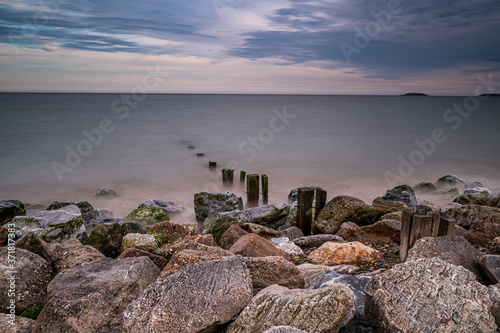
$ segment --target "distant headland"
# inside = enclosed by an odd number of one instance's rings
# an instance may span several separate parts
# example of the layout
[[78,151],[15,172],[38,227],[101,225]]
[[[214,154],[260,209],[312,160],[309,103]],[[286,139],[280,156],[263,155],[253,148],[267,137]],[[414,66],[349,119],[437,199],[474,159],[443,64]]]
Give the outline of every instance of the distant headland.
[[481,98],[481,96],[494,97],[500,97],[500,94],[496,93],[487,93],[479,95]]
[[408,93],[400,95],[401,96],[430,96],[424,93],[418,93],[412,92],[414,93]]

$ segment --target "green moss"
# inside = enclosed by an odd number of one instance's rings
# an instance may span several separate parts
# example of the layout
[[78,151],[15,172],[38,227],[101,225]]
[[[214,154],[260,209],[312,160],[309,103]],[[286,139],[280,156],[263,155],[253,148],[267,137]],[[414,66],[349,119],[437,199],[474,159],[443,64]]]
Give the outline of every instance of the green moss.
[[162,210],[156,207],[146,205],[132,211],[126,218],[128,220],[142,221],[152,223],[169,220],[169,216]]
[[157,242],[158,247],[160,247],[164,244],[168,242],[167,241],[164,235],[156,233],[157,232],[152,232],[151,235],[155,238],[156,244]]
[[21,313],[21,317],[29,318],[35,320],[36,320],[38,316],[42,310],[43,309],[43,305],[33,305]]

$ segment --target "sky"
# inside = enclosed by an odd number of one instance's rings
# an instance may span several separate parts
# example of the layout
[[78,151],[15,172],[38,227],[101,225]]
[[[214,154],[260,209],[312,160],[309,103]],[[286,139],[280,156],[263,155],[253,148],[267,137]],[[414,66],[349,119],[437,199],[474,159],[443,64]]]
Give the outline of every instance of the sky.
[[500,77],[500,0],[454,0],[265,0],[34,0],[22,1],[0,0],[0,92],[129,92],[143,90],[153,93],[255,93],[298,94],[381,94],[386,95],[421,92],[433,95],[473,95],[481,76]]

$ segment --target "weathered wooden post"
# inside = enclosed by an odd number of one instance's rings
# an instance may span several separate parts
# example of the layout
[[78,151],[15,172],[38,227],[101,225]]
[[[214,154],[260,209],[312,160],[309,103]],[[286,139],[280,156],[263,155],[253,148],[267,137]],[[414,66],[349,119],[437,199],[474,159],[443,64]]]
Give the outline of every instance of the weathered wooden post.
[[416,211],[415,207],[409,209],[404,209],[402,213],[400,240],[400,262],[404,263],[406,260],[409,248],[409,240],[410,234],[412,227],[412,221]]
[[245,181],[246,177],[246,171],[242,170],[240,172],[240,183],[242,183],[242,185]]
[[324,207],[326,203],[327,196],[327,192],[325,191],[320,189],[316,189],[316,202],[314,218],[316,218],[319,214],[319,213]]
[[247,176],[247,203],[248,207],[256,207],[258,206],[259,196],[259,175],[257,174],[250,174],[248,175]]
[[215,161],[209,161],[209,169],[216,169],[217,166],[217,162]]
[[264,174],[262,176],[261,174],[262,189],[263,205],[267,205],[268,203],[268,176]]
[[311,235],[312,219],[312,209],[314,197],[314,189],[306,188],[299,188],[298,191],[297,204],[298,208],[297,215],[297,225],[302,231],[305,236]]
[[234,177],[234,170],[230,169],[231,170],[227,170],[228,174],[227,176],[228,178],[228,183],[231,184],[233,183]]

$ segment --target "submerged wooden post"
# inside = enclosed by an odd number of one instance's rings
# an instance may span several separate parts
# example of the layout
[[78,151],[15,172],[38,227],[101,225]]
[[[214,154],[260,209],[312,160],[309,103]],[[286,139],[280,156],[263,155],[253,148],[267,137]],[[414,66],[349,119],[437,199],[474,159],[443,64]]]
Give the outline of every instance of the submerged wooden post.
[[267,205],[268,203],[268,176],[264,174],[262,176],[261,174],[262,191],[263,205]]
[[297,204],[298,208],[297,215],[297,225],[302,231],[305,236],[311,235],[312,219],[312,209],[314,197],[314,189],[306,188],[299,188],[298,191]]
[[234,179],[234,170],[230,169],[231,170],[227,170],[228,175],[227,173],[228,180],[227,178],[229,184],[232,184]]
[[319,189],[316,189],[315,194],[316,192],[316,201],[314,218],[316,218],[319,214],[319,213],[324,207],[326,203],[327,196],[327,192],[323,190]]
[[215,169],[217,166],[217,162],[215,161],[209,161],[209,169]]
[[242,170],[240,172],[240,183],[242,183],[242,185],[245,181],[246,177],[246,171]]
[[248,175],[247,176],[247,203],[248,207],[256,207],[258,206],[259,196],[259,175],[257,174],[250,174]]

